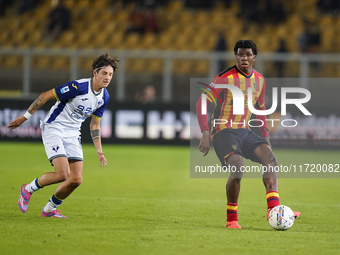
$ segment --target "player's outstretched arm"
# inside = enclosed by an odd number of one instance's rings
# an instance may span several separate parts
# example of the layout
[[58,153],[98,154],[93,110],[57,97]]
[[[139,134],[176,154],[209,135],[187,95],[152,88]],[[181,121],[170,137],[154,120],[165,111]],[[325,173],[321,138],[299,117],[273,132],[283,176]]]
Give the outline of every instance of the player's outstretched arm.
[[48,100],[53,99],[55,99],[55,97],[53,93],[53,90],[49,90],[40,94],[40,95],[30,106],[24,115],[18,116],[16,119],[9,123],[8,128],[11,129],[11,130],[16,128],[26,121],[35,111],[45,104]]
[[202,137],[200,141],[199,147],[198,148],[203,154],[203,156],[206,156],[208,154],[210,147],[210,135],[209,130],[203,130],[202,133]]
[[90,127],[90,131],[93,142],[95,147],[97,151],[97,155],[101,163],[101,167],[103,167],[107,166],[107,162],[103,152],[102,149],[101,143],[100,128],[100,119],[93,117],[91,118]]

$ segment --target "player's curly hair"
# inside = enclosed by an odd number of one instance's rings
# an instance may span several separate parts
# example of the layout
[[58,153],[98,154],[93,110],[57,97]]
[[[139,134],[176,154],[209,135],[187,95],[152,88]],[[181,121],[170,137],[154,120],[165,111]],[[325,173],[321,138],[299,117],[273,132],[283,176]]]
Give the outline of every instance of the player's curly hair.
[[256,45],[253,41],[249,39],[250,40],[239,40],[235,45],[234,50],[235,56],[237,53],[239,48],[251,48],[254,55],[257,55],[258,53],[258,49]]
[[118,66],[119,59],[115,59],[111,58],[111,57],[107,51],[106,53],[100,56],[93,61],[92,65],[92,69],[98,71],[104,66],[111,65],[114,70],[115,72],[116,70],[117,72],[119,64]]

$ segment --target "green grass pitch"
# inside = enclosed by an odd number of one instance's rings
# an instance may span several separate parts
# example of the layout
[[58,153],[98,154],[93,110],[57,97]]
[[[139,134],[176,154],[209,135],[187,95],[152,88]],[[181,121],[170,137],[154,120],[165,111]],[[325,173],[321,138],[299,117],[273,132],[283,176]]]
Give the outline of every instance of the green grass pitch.
[[[226,218],[225,179],[190,179],[190,147],[141,146],[103,145],[109,167],[101,168],[93,145],[84,145],[84,166],[83,183],[59,208],[69,219],[41,218],[40,211],[58,186],[54,185],[42,189],[32,196],[28,210],[25,214],[20,211],[17,205],[20,186],[48,171],[53,171],[47,160],[42,143],[0,143],[0,254],[73,254],[256,254],[340,254],[340,190],[339,179],[279,179],[280,187],[279,191],[281,203],[301,212],[302,216],[296,221],[290,230],[282,232],[273,230],[265,219],[266,211],[265,191],[260,178],[243,178],[239,202],[239,222],[243,229],[228,229],[224,227]],[[297,162],[302,158],[340,163],[338,151],[289,151],[276,149],[275,154],[281,164]]]

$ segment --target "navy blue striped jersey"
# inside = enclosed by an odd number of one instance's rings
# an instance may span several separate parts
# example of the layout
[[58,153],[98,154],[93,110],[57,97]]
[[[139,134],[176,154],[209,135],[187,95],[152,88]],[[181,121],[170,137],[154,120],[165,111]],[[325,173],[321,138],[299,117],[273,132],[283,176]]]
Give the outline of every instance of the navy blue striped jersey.
[[87,78],[73,81],[71,81],[61,86],[54,88],[53,91],[57,101],[51,108],[43,123],[44,127],[52,128],[62,132],[63,136],[68,137],[80,135],[80,130],[82,122],[87,118],[91,116],[100,119],[103,115],[108,103],[109,95],[105,87],[98,93],[93,90],[91,78]]

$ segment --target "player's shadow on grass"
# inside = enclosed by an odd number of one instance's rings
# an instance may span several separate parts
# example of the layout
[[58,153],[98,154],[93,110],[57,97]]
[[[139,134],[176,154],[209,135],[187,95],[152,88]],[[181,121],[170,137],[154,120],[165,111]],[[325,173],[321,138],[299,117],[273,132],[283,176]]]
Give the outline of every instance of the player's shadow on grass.
[[222,228],[233,231],[251,230],[252,231],[273,231],[273,229],[269,228],[262,227],[264,228],[257,227],[253,227],[251,226],[247,227],[243,227],[243,225],[241,229],[229,229],[224,226],[218,226],[218,228]]
[[243,230],[259,231],[273,231],[273,230],[272,228],[268,228],[262,227],[264,228],[256,227],[248,226],[250,227],[242,227]]

